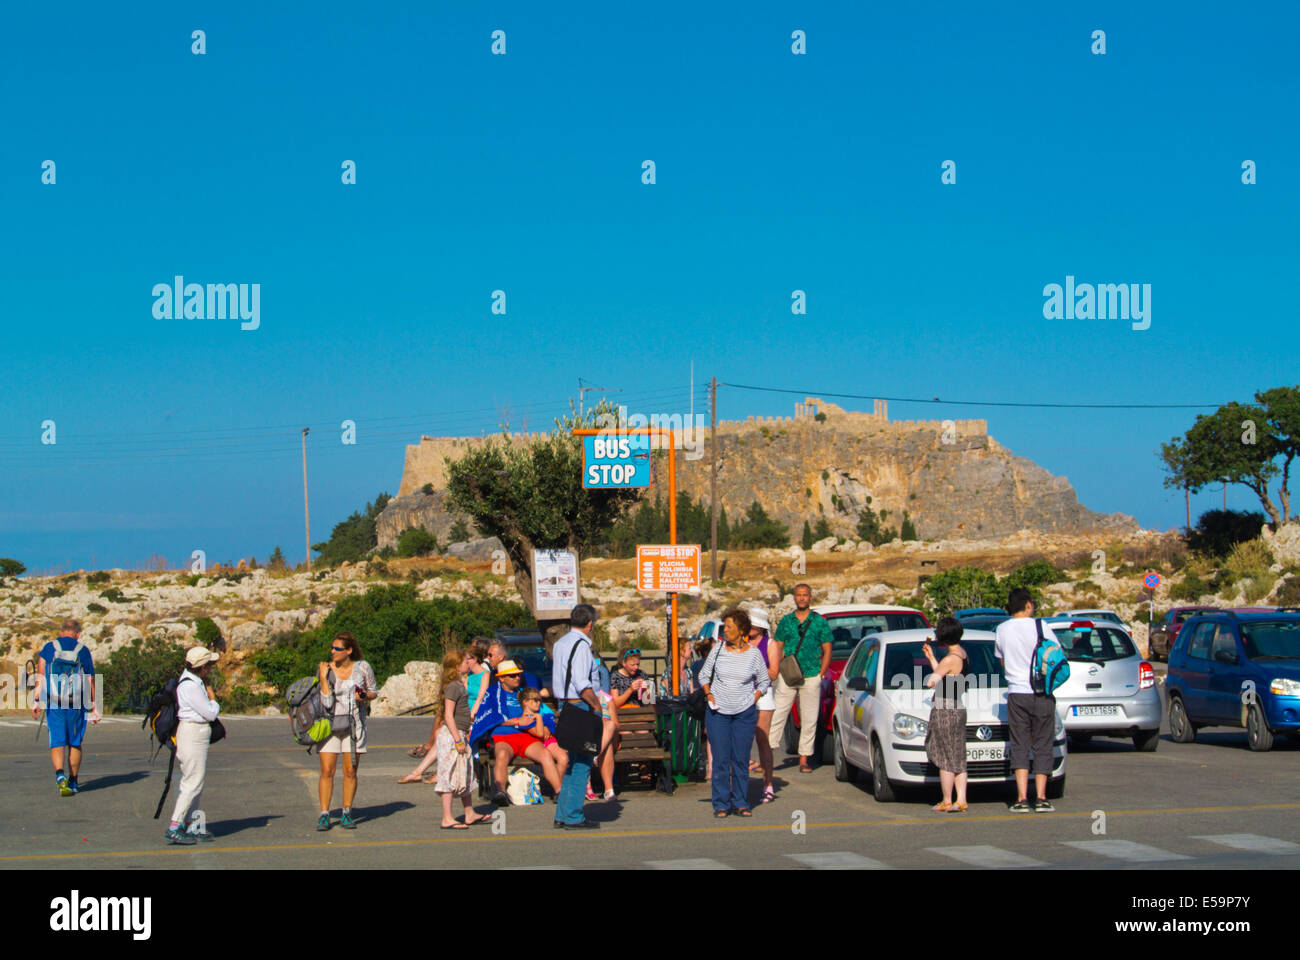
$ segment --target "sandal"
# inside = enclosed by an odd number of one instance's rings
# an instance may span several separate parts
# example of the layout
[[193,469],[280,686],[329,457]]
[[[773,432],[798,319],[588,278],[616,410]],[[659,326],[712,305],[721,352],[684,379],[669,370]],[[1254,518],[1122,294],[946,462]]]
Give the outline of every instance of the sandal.
[[737,810],[737,815],[743,817],[747,818],[752,817],[752,811],[748,808]]
[[931,811],[944,813],[952,811],[954,805],[949,801],[941,801],[940,803],[933,806]]
[[440,825],[440,829],[445,830],[465,830],[469,829],[468,825],[457,821],[449,825]]
[[715,819],[724,819],[729,815],[729,811],[723,810],[719,810],[714,812]]
[[421,744],[408,751],[408,755],[417,759],[421,759],[427,755],[429,748],[423,744]]
[[400,784],[422,782],[422,777],[420,774],[410,773],[400,778],[397,782]]
[[773,802],[775,799],[774,789],[772,785],[768,785],[764,788],[762,797],[760,803],[766,803]]
[[955,802],[949,808],[948,812],[957,813],[962,813],[967,812],[968,804],[964,802],[955,803]]

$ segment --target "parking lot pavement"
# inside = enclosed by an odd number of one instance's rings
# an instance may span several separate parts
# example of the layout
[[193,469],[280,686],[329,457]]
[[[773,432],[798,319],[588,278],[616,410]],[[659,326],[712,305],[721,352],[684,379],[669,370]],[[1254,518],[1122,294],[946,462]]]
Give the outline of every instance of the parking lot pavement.
[[[378,717],[370,722],[371,751],[361,765],[357,831],[315,832],[317,759],[291,744],[283,718],[227,718],[228,740],[212,747],[203,806],[216,842],[188,848],[166,847],[161,840],[174,791],[160,820],[152,819],[166,770],[166,752],[151,765],[138,719],[110,718],[88,733],[80,796],[60,799],[54,785],[43,733],[38,744],[32,721],[0,717],[0,869],[315,867],[322,848],[350,847],[348,863],[361,868],[452,868],[831,869],[1072,867],[1077,868],[1300,868],[1300,806],[1294,788],[1300,744],[1282,740],[1270,753],[1253,753],[1244,746],[1244,731],[1203,731],[1192,745],[1162,740],[1157,753],[1137,754],[1127,741],[1098,739],[1069,755],[1067,791],[1054,814],[1011,815],[1003,790],[974,790],[968,814],[931,814],[929,796],[880,805],[863,785],[836,782],[829,766],[808,777],[778,769],[776,803],[755,807],[752,819],[712,820],[707,784],[686,784],[673,797],[632,787],[620,803],[587,805],[602,829],[585,833],[552,829],[553,804],[507,808],[495,825],[455,833],[438,831],[439,803],[431,786],[395,783],[413,764],[405,752],[428,733],[428,719]],[[337,815],[341,777],[333,800]]]

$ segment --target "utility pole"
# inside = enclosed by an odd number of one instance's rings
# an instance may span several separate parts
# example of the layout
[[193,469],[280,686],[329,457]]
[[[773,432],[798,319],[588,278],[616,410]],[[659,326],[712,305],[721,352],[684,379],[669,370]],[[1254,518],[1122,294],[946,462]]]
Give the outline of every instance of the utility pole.
[[718,454],[716,430],[717,420],[717,381],[715,375],[711,381],[711,457],[712,461],[711,472],[711,580],[716,582],[718,575],[717,546],[718,510],[717,483],[718,461]]
[[1190,538],[1191,531],[1190,518],[1190,498],[1189,487],[1185,485],[1185,496],[1186,526],[1187,534]]
[[585,385],[586,381],[582,378],[578,378],[580,405],[579,414],[581,419],[584,413],[584,405],[585,393],[590,391],[611,392],[621,392],[621,389],[613,388],[607,388],[591,385]]
[[304,494],[305,537],[306,553],[306,562],[308,573],[311,569],[310,544],[310,531],[308,501],[307,472],[305,442],[310,428],[303,428],[301,432],[302,438],[302,450]]

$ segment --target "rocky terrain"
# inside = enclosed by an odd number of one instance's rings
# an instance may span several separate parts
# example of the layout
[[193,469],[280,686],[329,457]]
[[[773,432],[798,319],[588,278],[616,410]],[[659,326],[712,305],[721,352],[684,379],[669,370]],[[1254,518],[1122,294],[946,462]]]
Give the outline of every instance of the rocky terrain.
[[[213,571],[201,578],[182,573],[108,572],[109,581],[87,584],[85,574],[0,581],[0,674],[11,673],[53,635],[64,617],[80,618],[97,663],[104,663],[115,650],[153,634],[185,648],[194,642],[195,618],[211,617],[229,644],[223,667],[230,681],[265,690],[246,661],[251,653],[276,642],[277,637],[316,627],[340,599],[386,581],[417,581],[420,598],[486,596],[518,601],[510,574],[493,574],[489,563],[444,559],[391,561],[383,569],[363,563],[315,572]],[[895,542],[863,551],[855,543],[826,541],[810,552],[767,550],[721,553],[719,579],[679,602],[682,633],[692,633],[705,619],[736,603],[761,603],[778,617],[793,608],[792,585],[803,580],[813,585],[816,603],[893,603],[913,606],[922,603],[921,577],[958,566],[974,566],[1002,575],[1029,559],[1046,558],[1069,572],[1069,578],[1044,588],[1051,610],[1086,605],[1112,607],[1130,623],[1138,646],[1145,648],[1147,606],[1140,576],[1150,568],[1165,571],[1165,581],[1156,596],[1157,608],[1170,607],[1169,591],[1188,575],[1175,562],[1182,551],[1176,536],[1142,531],[1119,537],[1021,532],[1001,539]],[[583,598],[600,608],[602,637],[609,649],[631,642],[651,650],[664,646],[664,604],[661,596],[643,596],[634,589],[634,560],[589,559],[583,562]],[[375,712],[388,715],[432,700],[438,679],[438,665],[414,661],[385,684]],[[1258,602],[1272,602],[1288,581],[1300,575],[1300,524],[1293,523],[1262,539],[1274,558]],[[1245,605],[1247,582],[1195,601],[1224,606]],[[1103,551],[1109,573],[1095,570],[1097,550]]]

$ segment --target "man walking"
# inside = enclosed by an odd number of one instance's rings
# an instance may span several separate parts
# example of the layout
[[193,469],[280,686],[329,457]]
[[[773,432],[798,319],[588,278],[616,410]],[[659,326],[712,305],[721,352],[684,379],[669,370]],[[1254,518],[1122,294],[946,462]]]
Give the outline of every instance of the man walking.
[[774,707],[768,740],[774,747],[782,743],[785,727],[797,696],[800,710],[799,767],[801,773],[811,773],[810,758],[814,751],[819,715],[821,681],[831,658],[832,637],[829,625],[824,617],[810,609],[812,594],[809,584],[801,583],[796,586],[793,593],[796,609],[781,619],[773,640],[777,647],[776,658],[779,664],[788,656],[794,656],[803,682],[792,685],[785,679],[786,669],[780,671],[775,682]]
[[[1010,765],[1014,772],[1017,789],[1017,801],[1009,808],[1014,813],[1053,812],[1055,808],[1047,798],[1046,790],[1053,763],[1052,745],[1055,723],[1055,696],[1035,693],[1031,683],[1032,658],[1038,641],[1038,622],[1035,618],[1035,605],[1028,590],[1017,587],[1009,592],[1007,607],[1010,618],[997,626],[994,652],[1002,663],[1008,690],[1007,704],[1010,733]],[[1037,798],[1031,808],[1028,800],[1028,778],[1031,765],[1031,751]],[[1055,642],[1052,632],[1045,631],[1047,642]]]
[[32,709],[33,719],[39,719],[41,707],[45,705],[51,760],[60,794],[64,798],[78,793],[78,777],[82,756],[82,746],[88,713],[91,724],[97,724],[101,717],[95,705],[95,671],[89,647],[80,640],[81,625],[76,619],[68,619],[62,624],[60,636],[44,645],[39,654],[43,667],[37,676]]
[[[599,681],[597,662],[591,638],[596,619],[595,608],[588,604],[577,604],[570,614],[570,630],[555,643],[553,651],[553,671],[551,689],[556,691],[561,711],[568,709],[587,710],[600,717],[601,709],[596,693]],[[568,767],[563,778],[554,825],[558,829],[595,829],[600,824],[585,817],[583,805],[590,776],[594,754],[570,748]]]

